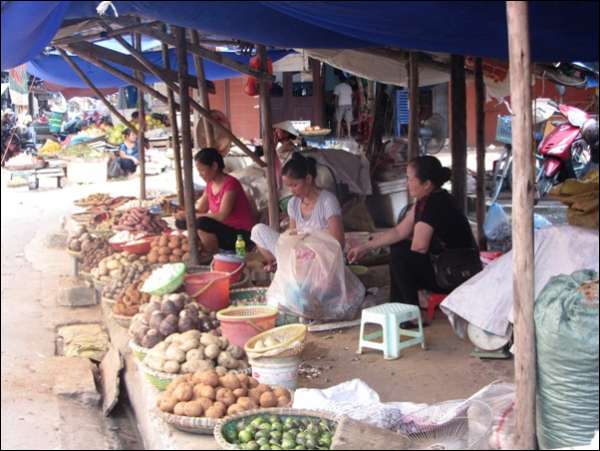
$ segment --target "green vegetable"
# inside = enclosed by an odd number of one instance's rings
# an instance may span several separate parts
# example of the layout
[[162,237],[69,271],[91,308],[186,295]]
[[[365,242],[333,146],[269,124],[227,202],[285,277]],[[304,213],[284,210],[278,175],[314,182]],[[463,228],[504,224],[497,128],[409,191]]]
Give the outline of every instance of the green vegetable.
[[252,433],[246,429],[244,429],[239,433],[238,437],[241,443],[248,443],[252,441],[253,439]]
[[256,439],[256,443],[261,446],[268,444],[269,444],[269,439],[265,437],[261,437]]
[[282,448],[288,450],[294,449],[296,446],[296,444],[294,440],[290,439],[283,439],[282,443],[281,444]]
[[270,434],[271,439],[280,440],[282,439],[282,432],[281,432],[277,430],[273,430]]

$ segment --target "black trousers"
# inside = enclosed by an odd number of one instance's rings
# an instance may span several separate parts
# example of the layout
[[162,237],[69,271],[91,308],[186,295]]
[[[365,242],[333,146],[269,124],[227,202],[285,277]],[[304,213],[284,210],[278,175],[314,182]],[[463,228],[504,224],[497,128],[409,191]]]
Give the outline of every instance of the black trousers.
[[[212,218],[206,217],[200,217],[196,219],[196,228],[204,232],[216,235],[220,249],[234,251],[238,235],[242,235],[246,245],[246,249],[250,250],[253,245],[250,239],[250,232],[245,230],[235,229],[227,225]],[[187,228],[186,220],[176,220],[176,227],[183,230]]]
[[439,287],[435,281],[435,273],[428,254],[423,254],[411,251],[411,241],[405,240],[391,246],[390,278],[391,282],[390,301],[415,305],[419,306],[418,291],[423,289],[435,292],[442,293],[447,292]]

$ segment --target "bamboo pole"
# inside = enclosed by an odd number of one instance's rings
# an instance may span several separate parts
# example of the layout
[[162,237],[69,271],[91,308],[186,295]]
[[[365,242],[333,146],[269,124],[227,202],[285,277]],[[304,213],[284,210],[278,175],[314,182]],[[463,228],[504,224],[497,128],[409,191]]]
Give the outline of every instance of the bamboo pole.
[[[138,147],[140,159],[139,161],[140,173],[140,200],[143,201],[146,199],[146,183],[145,160],[145,130],[146,126],[145,115],[144,92],[138,89],[138,126],[139,124],[138,133]],[[135,41],[137,49],[141,52],[142,46],[142,41],[140,33],[135,33]],[[144,73],[138,70],[136,74],[142,84],[144,81]]]
[[476,203],[477,229],[478,242],[480,250],[485,250],[487,246],[483,227],[486,211],[485,182],[485,114],[484,110],[485,100],[485,88],[483,76],[482,59],[478,57],[475,60],[475,88],[476,94],[475,98],[476,106],[476,141],[477,163],[477,199]]
[[124,124],[128,127],[133,129],[133,125],[107,100],[101,92],[86,75],[66,52],[62,48],[57,48],[63,57],[66,61],[77,74],[94,92],[109,110]]
[[177,55],[179,75],[180,76],[179,91],[181,110],[182,144],[182,149],[184,168],[184,193],[186,218],[189,244],[190,264],[195,267],[199,264],[198,239],[196,231],[196,221],[193,176],[193,164],[190,122],[189,87],[185,76],[188,72],[187,63],[187,53],[184,29],[173,26],[177,43]]
[[452,192],[457,202],[459,209],[464,212],[466,211],[466,193],[467,159],[466,124],[466,90],[465,81],[464,56],[452,55],[451,60],[451,141],[452,163]]
[[407,64],[409,99],[409,115],[408,138],[408,162],[419,156],[419,81],[418,62],[416,52],[410,52]]
[[[199,56],[194,54],[193,59],[198,80],[198,87],[199,99],[198,103],[205,108],[210,111],[210,106],[209,95],[206,89],[206,80],[203,59]],[[215,139],[213,129],[209,122],[204,117],[202,119],[204,130],[208,147],[215,147]],[[191,34],[192,44],[199,46],[199,36],[197,30],[191,30]],[[200,148],[200,143],[197,144]]]
[[[160,101],[166,104],[168,103],[168,98],[149,86],[126,73],[104,62],[90,52],[86,51],[85,52],[69,47],[73,52],[78,54],[78,56],[87,61],[126,81],[136,87],[147,92]],[[264,162],[238,138],[230,130],[224,126],[217,120],[213,118],[209,111],[201,106],[192,99],[189,99],[189,104],[209,121],[211,125],[225,134],[230,137],[233,142],[256,163],[262,167],[267,166]],[[162,80],[169,86],[175,89],[178,89],[175,84],[163,78]],[[176,110],[180,108],[179,104],[175,103]]]
[[[267,164],[268,204],[269,226],[279,232],[279,217],[278,194],[275,169],[276,154],[273,139],[272,117],[271,104],[271,95],[269,82],[259,79],[260,106],[263,146]],[[260,59],[262,71],[266,71],[267,65],[267,53],[264,45],[257,45],[257,53]]]
[[[184,195],[183,184],[179,135],[175,105],[174,90],[167,86],[168,109],[169,113],[169,118],[171,126],[172,140],[174,156],[175,174],[179,207],[184,205]],[[162,44],[162,56],[165,69],[170,70],[170,60],[167,44]],[[163,26],[165,31],[166,26]]]
[[84,41],[99,39],[105,40],[105,39],[117,36],[135,31],[139,31],[143,32],[143,29],[150,28],[161,23],[158,21],[154,21],[152,22],[132,25],[106,32],[99,32],[87,35],[66,36],[52,41],[50,45],[55,46],[59,46]]
[[509,42],[509,66],[512,108],[513,108],[512,132],[513,152],[513,184],[512,188],[513,202],[512,225],[513,247],[513,284],[514,332],[515,342],[516,426],[515,443],[516,449],[536,449],[536,402],[536,359],[534,310],[534,236],[533,232],[534,180],[534,155],[532,143],[531,73],[528,2],[523,1],[506,2],[507,21]]

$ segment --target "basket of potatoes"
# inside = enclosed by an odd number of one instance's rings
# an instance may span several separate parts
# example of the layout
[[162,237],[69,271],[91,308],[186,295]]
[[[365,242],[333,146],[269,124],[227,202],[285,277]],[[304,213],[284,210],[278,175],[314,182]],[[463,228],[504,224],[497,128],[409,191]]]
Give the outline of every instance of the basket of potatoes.
[[113,305],[116,303],[118,298],[122,295],[123,291],[137,280],[139,280],[142,275],[152,269],[151,265],[148,262],[146,257],[140,257],[123,267],[121,271],[115,274],[115,276],[111,278],[109,282],[105,283],[101,291],[102,299],[108,304]]
[[112,318],[121,326],[127,328],[130,326],[133,316],[138,313],[141,305],[149,302],[151,297],[149,294],[141,292],[140,289],[145,281],[149,277],[150,273],[149,271],[144,273],[132,284],[127,287],[118,298],[112,309]]
[[125,252],[120,252],[108,256],[101,260],[96,267],[91,270],[91,273],[95,281],[101,284],[106,284],[114,279],[120,278],[125,269],[132,264],[140,259],[139,255]]
[[218,420],[233,415],[262,408],[275,407],[280,404],[284,407],[288,407],[291,403],[291,393],[286,389],[259,384],[257,380],[243,373],[228,373],[222,376],[215,370],[205,370],[177,377],[169,384],[164,392],[160,394],[157,400],[157,407],[162,413],[163,419],[169,424],[183,431],[201,434],[212,434]]
[[176,375],[181,374],[193,373],[206,370],[215,369],[222,373],[235,370],[248,372],[249,366],[243,349],[230,343],[225,337],[218,337],[210,333],[203,333],[197,330],[191,330],[182,334],[176,333],[171,335],[148,351],[142,361],[142,369],[147,375],[148,380],[159,389],[163,390]]
[[188,238],[182,234],[178,233],[173,233],[169,235],[163,234],[153,239],[151,243],[150,251],[148,254],[148,259],[150,263],[173,263],[186,262],[189,258],[189,245]]
[[195,330],[199,332],[210,332],[216,335],[220,335],[220,324],[216,317],[216,313],[208,310],[195,302],[185,293],[175,293],[162,296],[151,296],[149,303],[141,306],[140,312],[133,317],[129,332],[131,339],[130,346],[142,361],[150,349],[174,334]]

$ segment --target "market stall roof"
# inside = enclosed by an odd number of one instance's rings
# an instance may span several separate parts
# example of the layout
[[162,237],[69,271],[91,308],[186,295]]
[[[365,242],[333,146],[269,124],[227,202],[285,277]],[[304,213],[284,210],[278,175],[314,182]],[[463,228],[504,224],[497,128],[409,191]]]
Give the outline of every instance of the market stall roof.
[[[430,2],[426,1],[388,2],[371,1],[343,2],[328,1],[316,2],[283,1],[279,2],[218,2],[214,1],[168,2],[112,1],[119,14],[135,14],[143,17],[207,32],[283,48],[360,48],[389,46],[410,49],[506,59],[508,51],[505,2]],[[530,6],[532,59],[538,61],[598,60],[598,2],[574,1],[531,1]],[[14,67],[32,59],[50,42],[65,19],[96,17],[98,2],[87,1],[75,2],[11,2],[2,2],[2,69]]]
[[[61,56],[52,54],[35,56],[27,65],[27,72],[39,78],[53,83],[75,88],[89,88]],[[122,87],[128,85],[128,83],[98,67],[76,56],[71,57],[97,87]],[[206,78],[213,81],[240,76],[238,72],[207,60],[204,63]],[[162,55],[160,51],[144,52],[146,59],[157,66],[162,66]],[[228,57],[244,64],[248,64],[250,57],[227,52]],[[288,51],[270,51],[269,55],[275,62],[291,53]],[[171,66],[175,71],[178,67],[175,49],[170,49],[170,56]],[[196,75],[192,56],[191,53],[188,57],[188,73]],[[110,64],[128,74],[132,75],[134,70],[114,63]],[[150,74],[146,74],[146,82],[153,83],[163,81]]]

